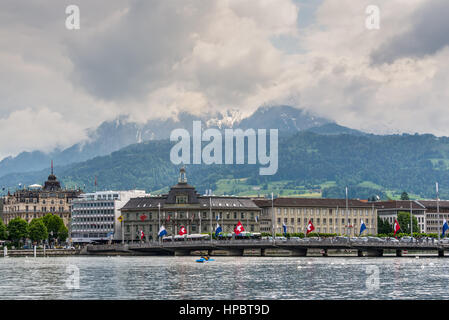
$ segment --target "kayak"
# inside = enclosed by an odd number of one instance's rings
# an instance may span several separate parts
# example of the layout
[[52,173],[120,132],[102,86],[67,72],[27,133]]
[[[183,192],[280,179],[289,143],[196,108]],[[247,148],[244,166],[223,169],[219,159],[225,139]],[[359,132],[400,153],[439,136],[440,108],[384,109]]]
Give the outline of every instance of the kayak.
[[199,258],[201,259],[197,259],[196,262],[203,263],[203,262],[214,261],[214,259],[209,259],[207,260],[203,258]]

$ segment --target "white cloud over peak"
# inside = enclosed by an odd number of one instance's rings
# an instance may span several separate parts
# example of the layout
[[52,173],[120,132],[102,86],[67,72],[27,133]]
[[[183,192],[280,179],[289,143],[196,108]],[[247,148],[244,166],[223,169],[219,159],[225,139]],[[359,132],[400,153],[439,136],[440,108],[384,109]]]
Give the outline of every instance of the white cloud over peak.
[[[145,121],[150,118],[175,116],[180,110],[195,113],[238,109],[247,115],[263,104],[288,104],[313,111],[349,127],[378,133],[393,132],[427,132],[449,136],[448,117],[445,111],[448,98],[448,24],[444,14],[449,11],[449,2],[442,0],[376,0],[380,10],[380,30],[369,30],[365,27],[366,7],[372,4],[370,0],[322,0],[311,5],[309,0],[271,0],[249,1],[228,0],[144,1],[140,0],[116,1],[79,1],[82,28],[73,32],[65,28],[65,8],[70,1],[21,2],[4,0],[0,15],[0,137],[15,136],[11,139],[3,138],[0,156],[36,149],[49,150],[57,146],[68,146],[85,138],[85,129],[127,113],[133,121]],[[51,122],[58,122],[50,129],[39,131]]]

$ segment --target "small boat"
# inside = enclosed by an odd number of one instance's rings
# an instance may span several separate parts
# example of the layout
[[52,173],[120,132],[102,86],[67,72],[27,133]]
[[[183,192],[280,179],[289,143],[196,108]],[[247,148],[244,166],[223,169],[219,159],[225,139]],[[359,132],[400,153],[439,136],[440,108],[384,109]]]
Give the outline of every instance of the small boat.
[[210,261],[214,261],[214,259],[207,259],[203,257],[200,257],[202,258],[196,260],[196,262],[201,263]]

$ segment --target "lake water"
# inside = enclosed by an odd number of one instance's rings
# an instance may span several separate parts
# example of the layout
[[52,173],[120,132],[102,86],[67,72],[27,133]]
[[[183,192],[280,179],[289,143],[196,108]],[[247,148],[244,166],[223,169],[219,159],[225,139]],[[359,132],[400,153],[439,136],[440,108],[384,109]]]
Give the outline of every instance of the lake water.
[[424,299],[449,299],[449,260],[445,258],[399,258],[393,257],[371,258],[302,257],[298,258],[286,257],[213,257],[215,261],[204,263],[195,263],[196,257],[65,257],[43,258],[0,258],[0,299],[244,299]]

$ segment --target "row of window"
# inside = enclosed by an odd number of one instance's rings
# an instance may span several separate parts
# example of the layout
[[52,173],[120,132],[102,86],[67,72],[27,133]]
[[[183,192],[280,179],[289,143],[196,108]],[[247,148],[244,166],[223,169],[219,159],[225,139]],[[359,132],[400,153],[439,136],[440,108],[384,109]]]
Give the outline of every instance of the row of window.
[[[60,207],[59,206],[57,211],[56,207],[49,207],[44,206],[40,208],[40,212],[66,212],[65,207]],[[19,212],[21,211],[19,206],[16,206],[12,207],[8,207],[10,208],[5,207],[5,212]],[[33,210],[31,211],[29,207],[30,206],[25,206],[24,210],[22,211],[27,212],[39,212],[37,206],[33,206]],[[67,210],[70,211],[70,205]]]
[[86,210],[76,211],[72,211],[72,216],[81,216],[85,215],[102,214],[113,214],[114,212],[114,210],[110,210],[107,209],[103,210]]
[[114,207],[114,202],[86,202],[88,203],[83,202],[77,203],[79,202],[75,202],[73,205],[73,207],[74,209],[83,208],[104,207]]
[[[229,219],[254,219],[257,217],[261,218],[253,212],[248,213],[244,212],[224,212],[212,212],[212,217],[214,220]],[[198,219],[198,213],[192,212],[161,212],[161,219],[167,219],[169,216],[171,220],[173,218],[180,219]],[[124,216],[125,220],[140,220],[141,216],[145,216],[145,219],[153,219],[153,215],[150,211],[150,213],[125,213]],[[209,212],[202,212],[201,217],[203,219],[210,219],[210,215]],[[158,220],[158,213],[154,213],[154,218]]]
[[[290,223],[293,224],[298,223],[296,224],[306,223],[310,220],[313,223],[321,224],[319,223],[327,224],[327,221],[329,224],[333,224],[334,219],[335,220],[335,224],[338,224],[339,219],[335,218],[336,219],[328,218],[323,218],[322,220],[319,218],[304,218],[303,220],[300,218],[290,218]],[[342,218],[341,219],[341,224],[345,225],[345,224],[349,223],[350,224],[353,222],[355,225],[357,222],[357,218],[353,219],[349,218],[350,219]],[[278,225],[279,224],[283,223],[282,222],[286,224],[288,223],[288,218],[284,218],[282,221],[281,218],[277,218]],[[374,219],[373,219],[360,219],[365,221],[365,223],[369,223],[370,220],[371,220],[371,224],[375,225],[374,224]]]
[[335,212],[336,214],[345,215],[349,213],[351,215],[367,216],[375,212],[371,209],[348,209],[347,212],[345,208],[339,208],[339,210],[328,209],[318,208],[277,208],[277,216],[282,214],[286,215],[290,214],[295,215],[293,214],[302,215],[306,214],[309,215],[327,215],[331,216]]
[[72,222],[74,223],[83,222],[89,222],[104,221],[108,221],[113,222],[115,218],[111,217],[75,217],[77,218],[72,218]]
[[105,230],[103,229],[112,230],[113,228],[113,224],[107,224],[103,225],[99,224],[87,224],[85,225],[73,225],[72,228],[73,231],[88,230]]

